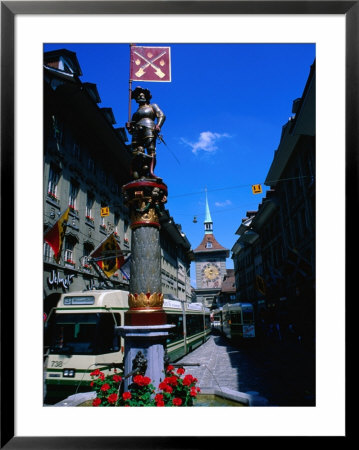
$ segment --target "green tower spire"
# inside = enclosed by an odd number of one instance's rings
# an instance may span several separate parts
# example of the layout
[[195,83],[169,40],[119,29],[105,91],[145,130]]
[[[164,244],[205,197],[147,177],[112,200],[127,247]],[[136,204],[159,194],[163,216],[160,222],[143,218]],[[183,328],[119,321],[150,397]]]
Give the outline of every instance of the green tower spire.
[[206,198],[205,218],[204,222],[205,234],[213,234],[213,222],[211,218],[208,202],[207,193],[207,188],[205,188]]

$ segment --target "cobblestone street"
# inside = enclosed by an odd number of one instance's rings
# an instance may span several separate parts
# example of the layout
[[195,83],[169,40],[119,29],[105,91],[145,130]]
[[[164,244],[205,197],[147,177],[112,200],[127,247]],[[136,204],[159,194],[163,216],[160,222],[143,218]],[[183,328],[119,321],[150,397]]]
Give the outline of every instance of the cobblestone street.
[[[260,342],[243,345],[233,345],[220,335],[212,335],[206,343],[177,362],[184,365],[187,372],[198,378],[198,386],[202,389],[216,389],[223,387],[253,395],[257,395],[266,398],[269,406],[315,406],[315,352],[300,342],[267,340]],[[193,363],[201,366],[185,366]]]

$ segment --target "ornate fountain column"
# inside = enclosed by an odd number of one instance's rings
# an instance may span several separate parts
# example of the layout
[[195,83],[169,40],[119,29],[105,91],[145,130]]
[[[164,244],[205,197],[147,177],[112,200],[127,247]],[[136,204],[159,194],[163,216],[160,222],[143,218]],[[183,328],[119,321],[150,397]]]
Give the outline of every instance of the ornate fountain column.
[[[166,325],[166,315],[163,309],[163,296],[161,286],[161,256],[159,236],[160,225],[159,220],[160,215],[167,198],[167,186],[159,179],[143,179],[130,182],[123,187],[124,200],[130,209],[132,237],[131,242],[131,274],[129,292],[129,309],[125,314],[125,325],[119,328],[121,334],[125,340],[125,375],[129,374],[136,368],[135,364],[136,358],[140,351],[146,361],[142,374],[148,376],[156,388],[164,377],[164,368],[165,346],[169,331],[174,325]],[[125,378],[124,389],[127,390],[131,382],[131,378]]]
[[163,296],[161,286],[161,256],[159,232],[160,228],[159,217],[167,198],[167,186],[159,179],[140,179],[129,183],[123,187],[124,199],[130,209],[132,237],[131,242],[131,275],[129,289],[129,311],[125,314],[126,325],[161,325],[166,323],[166,317],[162,308],[163,304]]

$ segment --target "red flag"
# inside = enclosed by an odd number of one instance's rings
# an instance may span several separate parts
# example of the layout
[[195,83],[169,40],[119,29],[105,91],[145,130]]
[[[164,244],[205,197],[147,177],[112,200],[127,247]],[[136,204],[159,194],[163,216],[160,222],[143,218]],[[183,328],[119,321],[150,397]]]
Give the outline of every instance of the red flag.
[[121,249],[113,233],[112,233],[89,255],[93,258],[100,258],[96,262],[103,271],[109,277],[115,273],[124,263],[124,257],[121,251]]
[[165,82],[171,82],[171,70],[170,47],[153,47],[131,46],[130,59],[130,80],[136,81]]
[[50,246],[54,252],[54,259],[58,264],[61,254],[62,244],[63,242],[66,226],[68,219],[70,208],[67,208],[63,214],[50,230],[45,234],[44,239]]

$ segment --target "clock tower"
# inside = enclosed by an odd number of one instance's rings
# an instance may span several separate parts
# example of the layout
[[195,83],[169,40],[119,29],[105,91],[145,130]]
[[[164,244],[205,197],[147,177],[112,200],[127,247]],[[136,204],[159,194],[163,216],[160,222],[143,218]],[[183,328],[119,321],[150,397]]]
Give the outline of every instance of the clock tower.
[[207,191],[206,192],[206,201],[204,227],[204,236],[199,246],[193,251],[195,260],[196,274],[196,287],[195,292],[197,297],[197,301],[202,302],[207,307],[211,307],[215,303],[215,299],[221,290],[223,278],[226,273],[226,259],[229,255],[229,250],[220,245],[213,234],[213,225],[208,204]]

